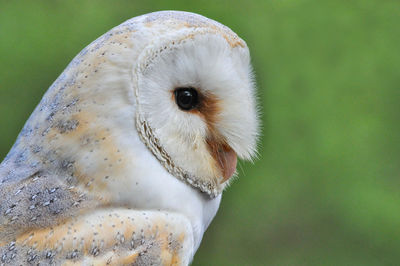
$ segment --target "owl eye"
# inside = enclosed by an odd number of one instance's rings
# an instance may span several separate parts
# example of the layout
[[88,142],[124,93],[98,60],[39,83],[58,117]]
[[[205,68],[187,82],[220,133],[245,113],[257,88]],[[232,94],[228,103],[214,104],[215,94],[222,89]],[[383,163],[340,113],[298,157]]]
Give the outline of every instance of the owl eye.
[[180,109],[187,111],[192,109],[196,107],[198,104],[198,94],[196,90],[192,88],[176,88],[174,92],[176,102]]

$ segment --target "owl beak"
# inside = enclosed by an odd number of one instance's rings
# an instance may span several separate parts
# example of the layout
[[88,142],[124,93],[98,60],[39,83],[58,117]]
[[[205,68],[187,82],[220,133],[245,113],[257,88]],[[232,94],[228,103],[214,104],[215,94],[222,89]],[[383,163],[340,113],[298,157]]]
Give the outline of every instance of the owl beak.
[[222,184],[223,183],[233,176],[236,170],[237,160],[237,156],[235,152],[232,148],[228,147],[224,147],[223,149],[218,152],[218,161],[222,170],[223,178],[220,183]]
[[236,170],[237,160],[237,155],[235,151],[224,141],[217,141],[217,138],[208,138],[207,141],[208,147],[209,145],[210,152],[212,156],[218,165],[222,175],[222,179],[220,180],[220,184],[225,182],[232,177]]

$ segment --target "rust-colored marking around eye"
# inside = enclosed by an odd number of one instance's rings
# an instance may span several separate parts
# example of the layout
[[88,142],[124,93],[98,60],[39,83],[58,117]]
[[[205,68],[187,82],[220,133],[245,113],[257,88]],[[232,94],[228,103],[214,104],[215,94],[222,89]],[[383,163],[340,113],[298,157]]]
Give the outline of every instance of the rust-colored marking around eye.
[[[237,158],[236,154],[232,148],[228,145],[225,139],[217,130],[215,126],[218,123],[220,111],[221,113],[220,100],[216,96],[211,93],[200,93],[197,89],[199,103],[196,107],[188,111],[184,111],[192,114],[199,115],[205,122],[207,126],[208,132],[208,136],[206,140],[207,145],[210,153],[212,157],[213,157],[221,172],[222,176],[220,183],[222,183],[229,179],[234,173],[236,169]],[[173,100],[175,103],[175,95],[176,94],[172,93]]]
[[199,104],[197,108],[190,111],[195,112],[197,111],[197,114],[202,116],[207,125],[208,131],[208,136],[206,140],[211,155],[214,159],[219,167],[222,175],[222,180],[219,180],[221,184],[228,180],[234,173],[236,169],[237,158],[235,153],[231,147],[227,144],[225,139],[217,130],[214,126],[218,123],[220,111],[221,113],[220,100],[216,96],[210,93],[205,94],[199,94]]
[[210,132],[215,132],[215,126],[218,121],[218,115],[220,114],[221,110],[220,105],[220,101],[216,96],[211,93],[207,93],[203,94],[199,92],[198,93],[199,103],[197,107],[189,111],[188,112],[200,115],[207,124],[207,126]]
[[[198,105],[194,108],[190,110],[185,110],[182,112],[186,112],[200,116],[207,125],[208,131],[212,134],[216,134],[215,126],[218,121],[218,116],[221,112],[220,101],[214,94],[208,92],[206,93],[202,93],[196,89],[198,96]],[[171,93],[173,102],[176,102],[174,90],[172,90]]]

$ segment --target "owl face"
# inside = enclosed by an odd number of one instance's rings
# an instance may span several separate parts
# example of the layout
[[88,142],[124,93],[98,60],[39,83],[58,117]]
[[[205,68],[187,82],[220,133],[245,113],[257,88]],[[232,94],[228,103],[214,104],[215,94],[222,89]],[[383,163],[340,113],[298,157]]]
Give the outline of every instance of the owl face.
[[256,106],[249,55],[246,44],[227,28],[209,27],[196,28],[184,25],[176,34],[162,34],[158,37],[163,41],[147,46],[139,57],[138,65],[134,70],[136,78],[137,119],[136,123],[139,134],[147,146],[170,173],[207,193],[212,197],[218,195],[229,182],[236,169],[237,156],[244,159],[249,159],[255,154],[258,125]]

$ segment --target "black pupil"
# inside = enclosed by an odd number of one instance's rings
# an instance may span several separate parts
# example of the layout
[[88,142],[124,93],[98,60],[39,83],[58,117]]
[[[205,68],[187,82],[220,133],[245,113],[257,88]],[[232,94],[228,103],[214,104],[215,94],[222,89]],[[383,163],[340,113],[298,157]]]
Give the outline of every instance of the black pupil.
[[198,103],[198,95],[196,90],[192,88],[179,88],[175,90],[175,96],[176,102],[179,107],[184,110],[190,110],[196,107]]

